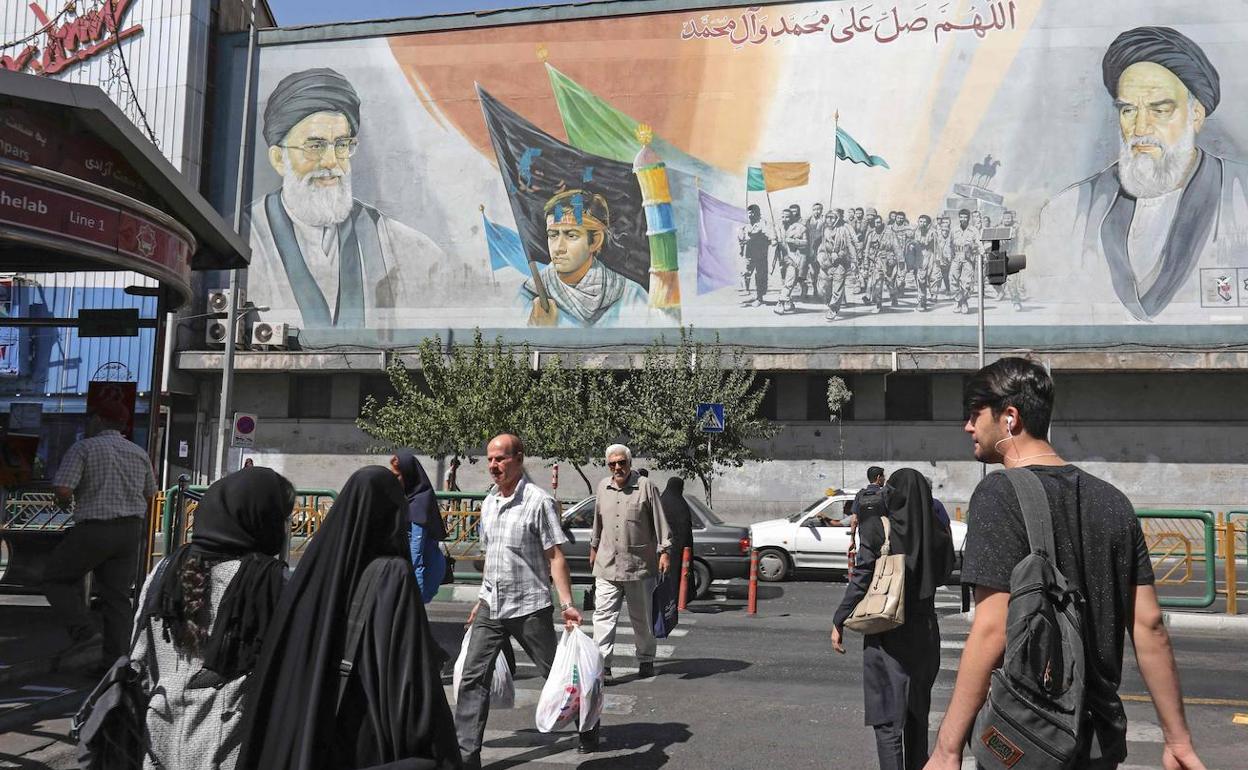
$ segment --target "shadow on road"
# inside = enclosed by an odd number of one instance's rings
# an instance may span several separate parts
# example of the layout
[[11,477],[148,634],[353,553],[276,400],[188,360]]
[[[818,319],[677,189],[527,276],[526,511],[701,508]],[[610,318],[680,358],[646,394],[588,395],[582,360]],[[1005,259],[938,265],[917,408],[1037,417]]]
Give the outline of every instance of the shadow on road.
[[732,659],[702,658],[668,662],[656,667],[658,675],[663,678],[675,675],[685,680],[694,680],[743,670],[753,665],[747,661]]
[[[608,722],[602,724],[600,752],[606,756],[587,755],[578,765],[582,768],[658,768],[667,764],[670,758],[666,751],[670,746],[687,742],[692,736],[689,726],[683,723],[634,723],[612,724]],[[484,746],[495,749],[532,747],[530,750],[487,765],[493,770],[503,770],[542,760],[575,747],[576,738],[567,734],[544,734],[532,729],[520,731],[506,738],[486,741]],[[619,757],[615,752],[639,750],[645,748],[644,752]]]

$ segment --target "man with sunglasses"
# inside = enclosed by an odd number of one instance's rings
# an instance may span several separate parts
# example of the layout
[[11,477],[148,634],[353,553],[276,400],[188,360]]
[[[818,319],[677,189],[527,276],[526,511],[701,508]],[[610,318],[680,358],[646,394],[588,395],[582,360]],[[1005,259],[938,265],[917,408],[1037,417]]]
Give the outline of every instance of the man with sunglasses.
[[428,285],[417,276],[428,275],[430,268],[445,262],[445,254],[430,238],[352,197],[351,160],[360,145],[360,99],[350,82],[334,70],[318,67],[287,75],[271,92],[264,112],[263,137],[268,146],[267,160],[282,180],[282,187],[256,200],[251,209],[251,261],[247,286],[254,305],[265,307],[264,320],[292,322],[300,328],[373,328],[394,326],[400,311],[414,307],[419,300],[415,292]]
[[615,443],[606,450],[605,457],[611,475],[600,482],[597,487],[589,560],[595,580],[594,638],[602,653],[607,679],[611,680],[611,667],[615,644],[616,628],[622,604],[627,599],[639,665],[638,679],[653,676],[657,644],[651,623],[651,602],[657,573],[668,573],[670,564],[671,536],[660,499],[660,491],[649,479],[632,470],[632,454],[627,446]]

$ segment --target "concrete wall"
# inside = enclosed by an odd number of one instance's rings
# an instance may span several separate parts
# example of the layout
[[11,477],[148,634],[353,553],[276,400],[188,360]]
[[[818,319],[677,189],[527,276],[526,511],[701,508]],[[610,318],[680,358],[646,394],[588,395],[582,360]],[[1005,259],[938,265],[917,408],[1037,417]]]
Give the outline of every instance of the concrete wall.
[[[1198,507],[1219,510],[1248,506],[1248,490],[1243,480],[1248,467],[1242,436],[1248,424],[1248,403],[1241,397],[1248,375],[1210,372],[1181,374],[1057,375],[1058,399],[1051,439],[1060,455],[1121,487],[1141,507]],[[714,506],[724,517],[739,521],[756,521],[802,507],[829,487],[860,487],[868,465],[917,467],[932,479],[936,495],[952,507],[965,504],[980,477],[980,465],[971,459],[969,438],[962,432],[961,373],[934,375],[932,422],[884,422],[884,374],[855,376],[854,419],[839,426],[825,422],[789,422],[758,453],[775,459],[731,470],[715,482]],[[304,420],[288,417],[290,375],[239,375],[237,410],[259,413],[258,448],[250,453],[258,463],[276,468],[302,487],[338,487],[357,467],[386,459],[369,451],[374,441],[353,425],[361,376],[337,375],[325,383],[332,388],[332,419]],[[781,416],[797,414],[806,402],[807,380],[798,377],[778,379],[777,409]],[[489,482],[483,463],[465,464],[459,474],[462,489],[483,489]],[[577,498],[586,494],[585,485],[571,468],[563,468],[561,496]],[[549,484],[547,465],[538,458],[530,458],[529,467],[538,483]],[[429,459],[426,468],[439,479],[445,467]],[[606,472],[596,466],[585,470],[594,481]],[[842,469],[840,445],[842,435],[846,457]],[[688,489],[702,493],[695,480]]]

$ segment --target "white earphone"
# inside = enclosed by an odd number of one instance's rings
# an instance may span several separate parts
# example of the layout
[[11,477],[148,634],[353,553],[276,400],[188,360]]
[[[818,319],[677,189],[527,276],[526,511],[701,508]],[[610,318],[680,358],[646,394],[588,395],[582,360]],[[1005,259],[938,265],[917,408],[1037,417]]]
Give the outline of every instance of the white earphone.
[[1013,416],[1007,416],[1007,422],[1006,420],[1007,427],[1007,431],[1012,433],[1013,421]]

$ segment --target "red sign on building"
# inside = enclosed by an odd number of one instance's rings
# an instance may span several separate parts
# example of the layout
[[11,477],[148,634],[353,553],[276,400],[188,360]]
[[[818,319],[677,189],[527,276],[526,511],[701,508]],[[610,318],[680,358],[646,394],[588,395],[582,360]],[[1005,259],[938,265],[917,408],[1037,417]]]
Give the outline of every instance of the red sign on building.
[[35,16],[40,26],[36,33],[44,38],[42,48],[32,43],[16,54],[0,56],[0,66],[11,71],[47,75],[59,73],[69,67],[92,58],[103,50],[143,31],[142,25],[135,25],[122,29],[122,23],[134,0],[105,0],[102,6],[85,11],[79,15],[71,12],[50,17],[38,2],[31,2],[28,7]]
[[46,235],[69,239],[99,247],[161,267],[188,283],[190,275],[191,244],[181,236],[154,220],[136,212],[109,205],[45,185],[18,179],[5,173],[0,173],[0,226],[10,225],[40,232]]

